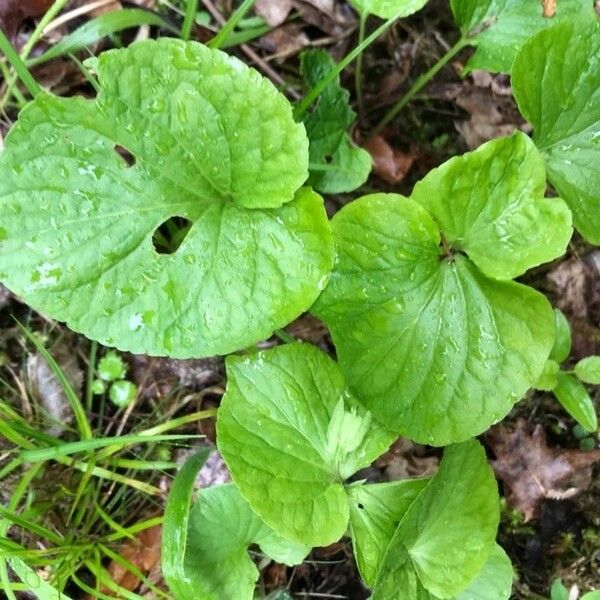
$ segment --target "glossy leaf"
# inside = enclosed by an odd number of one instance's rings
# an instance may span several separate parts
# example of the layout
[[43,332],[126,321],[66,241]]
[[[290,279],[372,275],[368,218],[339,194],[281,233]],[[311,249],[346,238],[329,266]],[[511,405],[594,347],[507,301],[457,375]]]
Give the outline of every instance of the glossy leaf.
[[579,361],[574,368],[575,375],[583,382],[595,385],[600,385],[600,356],[589,356]]
[[553,392],[560,403],[567,412],[586,430],[590,432],[595,432],[598,426],[596,413],[594,404],[583,384],[576,378],[571,375],[560,372],[558,375],[558,383]]
[[559,309],[554,309],[555,323],[555,340],[549,357],[559,363],[564,362],[570,354],[571,350],[571,330],[569,322],[563,312]]
[[227,484],[202,490],[190,514],[190,526],[185,554],[185,576],[192,581],[194,595],[181,600],[187,600],[191,597],[206,600],[252,600],[259,572],[246,550],[249,545],[258,544],[263,552],[276,561],[289,565],[299,564],[309,552],[310,548],[283,539],[267,526],[250,508],[235,485]]
[[270,526],[287,538],[314,546],[324,546],[338,540],[346,530],[349,518],[348,502],[343,485],[343,481],[359,469],[367,466],[389,447],[395,437],[371,422],[371,414],[361,408],[347,390],[338,365],[325,354],[313,346],[297,344],[288,344],[248,357],[227,357],[228,384],[218,414],[217,427],[219,448],[229,467],[233,478],[252,507]]
[[[323,90],[320,95],[314,111],[308,114],[304,120],[309,142],[310,176],[308,182],[317,190],[326,193],[338,193],[351,191],[361,186],[367,179],[371,170],[371,158],[368,152],[354,145],[348,133],[349,127],[354,123],[356,115],[349,105],[349,92],[340,86],[339,76]],[[304,51],[301,56],[301,71],[308,85],[312,88],[336,66],[327,51],[321,49]]]
[[480,69],[497,72],[510,73],[514,57],[521,45],[533,34],[557,22],[577,17],[583,22],[592,22],[596,19],[592,3],[587,0],[562,0],[556,4],[556,9],[552,18],[543,16],[543,5],[539,2],[524,0],[449,0],[457,24],[468,41],[478,48],[467,64],[464,72],[467,73],[474,69]]
[[[338,256],[331,281],[312,309],[329,326],[348,385],[367,408],[388,427],[422,443],[441,445],[462,441],[487,429],[492,423],[502,418],[539,378],[554,341],[554,318],[550,305],[540,293],[517,283],[492,279],[479,270],[505,279],[564,252],[570,232],[567,210],[561,200],[543,200],[539,183],[523,176],[543,177],[543,170],[529,168],[535,148],[521,136],[491,142],[480,149],[441,166],[416,186],[412,199],[390,194],[368,195],[344,207],[332,220]],[[499,151],[495,159],[489,151],[495,148]]]
[[469,441],[446,449],[438,471],[429,484],[410,507],[398,527],[386,552],[373,593],[373,600],[388,600],[398,597],[398,591],[408,600],[419,598],[414,579],[430,594],[442,598],[450,598],[465,590],[484,566],[492,550],[499,520],[499,502],[496,483],[482,447],[477,441]]
[[473,581],[469,584],[468,588],[456,596],[454,600],[508,600],[511,596],[513,577],[513,570],[511,562],[504,550],[497,543],[493,548],[486,563]]
[[[43,93],[24,109],[7,137],[5,150],[0,156],[0,279],[39,311],[66,322],[72,328],[105,344],[140,353],[189,357],[227,353],[265,338],[309,307],[325,283],[332,263],[332,242],[321,198],[306,188],[294,194],[307,175],[307,140],[302,126],[294,123],[288,101],[265,79],[233,57],[192,42],[166,39],[136,43],[124,50],[104,51],[97,60],[101,91],[94,102],[80,98],[57,98]],[[193,222],[180,247],[171,254],[157,254],[152,239],[156,229],[175,215]],[[128,151],[130,166],[118,152]]]
[[367,15],[371,14],[383,19],[400,18],[408,16],[420,10],[427,2],[427,0],[350,0],[351,5],[360,13]]
[[475,151],[451,159],[432,171],[415,186],[411,197],[422,205],[440,226],[447,241],[454,250],[464,252],[485,275],[496,279],[512,279],[524,273],[527,269],[549,261],[564,253],[572,233],[570,211],[562,200],[554,198],[544,198],[546,182],[543,160],[531,141],[525,134],[518,132],[512,136],[493,140],[481,146]]
[[368,586],[373,587],[386,550],[399,523],[412,503],[428,483],[429,479],[414,479],[375,484],[351,485],[347,489],[350,506],[350,534],[352,539],[354,554],[362,579]]
[[161,569],[164,578],[176,600],[187,600],[194,595],[195,591],[191,580],[187,577],[185,569],[185,553],[181,551],[187,544],[190,508],[196,477],[209,456],[209,448],[203,448],[185,461],[173,481],[165,507],[162,536],[161,559]]
[[576,228],[591,243],[600,244],[600,172],[597,167],[600,162],[600,25],[595,18],[593,23],[585,26],[579,21],[561,23],[536,35],[525,44],[515,59],[512,81],[514,94],[523,115],[534,127],[534,140],[544,156],[550,181],[571,208]]

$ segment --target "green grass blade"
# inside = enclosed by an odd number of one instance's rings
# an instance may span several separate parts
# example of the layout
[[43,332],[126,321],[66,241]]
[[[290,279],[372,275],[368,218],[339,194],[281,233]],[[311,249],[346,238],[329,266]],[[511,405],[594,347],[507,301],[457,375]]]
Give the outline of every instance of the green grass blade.
[[46,349],[37,337],[32,334],[27,328],[17,321],[19,327],[23,333],[47,362],[49,367],[63,389],[72,409],[81,439],[84,440],[89,440],[93,437],[91,427],[80,399],[69,381],[56,361]]
[[188,600],[195,597],[195,591],[190,584],[186,582],[184,567],[184,559],[187,537],[190,506],[196,477],[208,457],[210,450],[206,447],[188,459],[174,479],[165,508],[163,524],[161,563],[163,576],[176,600]]
[[187,440],[200,437],[180,434],[152,435],[129,435],[123,436],[91,439],[68,443],[52,447],[21,451],[21,457],[24,462],[37,462],[51,460],[77,453],[86,452],[109,446],[117,446],[122,449],[128,446],[142,443]]
[[198,0],[187,0],[186,7],[185,15],[180,34],[180,37],[185,41],[189,40],[197,11],[198,4]]
[[118,11],[111,11],[89,21],[68,35],[41,55],[27,61],[28,66],[38,65],[60,56],[75,52],[92,44],[104,37],[126,29],[143,25],[155,25],[173,31],[172,27],[159,14],[143,9],[123,9]]
[[220,48],[225,41],[233,31],[239,22],[253,5],[256,0],[244,0],[237,10],[233,13],[217,34],[208,44],[209,47],[217,49]]
[[22,560],[18,558],[13,558],[9,560],[11,567],[16,574],[23,582],[26,586],[28,591],[36,596],[40,600],[71,600],[67,595],[57,590],[42,578]]
[[2,30],[0,28],[0,49],[4,54],[17,74],[20,79],[34,98],[41,92],[41,88],[29,71],[27,67],[13,47]]

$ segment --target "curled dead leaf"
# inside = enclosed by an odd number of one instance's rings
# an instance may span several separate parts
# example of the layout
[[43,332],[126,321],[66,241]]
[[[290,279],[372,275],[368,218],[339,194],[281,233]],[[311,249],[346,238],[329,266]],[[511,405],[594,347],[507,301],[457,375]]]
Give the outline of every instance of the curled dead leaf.
[[256,0],[254,7],[256,14],[260,16],[271,26],[275,27],[280,25],[285,21],[293,6],[292,0]]
[[525,522],[539,516],[542,503],[547,499],[562,500],[573,497],[586,489],[591,484],[592,466],[600,461],[600,449],[585,451],[568,449],[552,448],[547,445],[545,433],[541,425],[537,425],[531,434],[527,423],[524,419],[520,419],[512,426],[501,424],[494,427],[488,432],[485,439],[497,458],[491,462],[496,475],[504,484],[505,496],[508,502],[523,513]]
[[[132,539],[118,549],[118,553],[121,558],[146,576],[150,575],[158,566],[160,561],[161,539],[162,527],[158,525],[143,530]],[[140,578],[119,562],[112,560],[108,566],[107,570],[113,582],[128,591],[132,592],[137,589],[141,582]],[[104,586],[100,592],[111,597],[117,597],[114,592]],[[91,600],[90,595],[87,600]]]
[[379,136],[374,136],[363,146],[371,155],[373,162],[373,172],[378,176],[390,183],[394,184],[398,183],[404,179],[410,170],[415,160],[416,156],[414,152],[404,152],[393,149],[383,137]]
[[548,18],[553,17],[556,11],[557,5],[557,0],[542,0],[543,12],[543,16]]
[[2,29],[10,41],[14,43],[16,35],[21,24],[25,19],[38,17],[45,13],[48,9],[53,4],[53,0],[0,0],[0,29]]
[[309,45],[310,41],[303,29],[302,24],[294,23],[289,23],[273,30],[260,38],[260,45],[266,52],[272,55],[270,58],[275,58],[281,60],[287,57],[297,54],[300,50]]

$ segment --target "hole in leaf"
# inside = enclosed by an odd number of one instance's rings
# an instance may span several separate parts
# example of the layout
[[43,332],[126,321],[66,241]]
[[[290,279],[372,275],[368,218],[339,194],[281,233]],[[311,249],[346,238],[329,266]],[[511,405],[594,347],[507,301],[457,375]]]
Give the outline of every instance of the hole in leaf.
[[119,154],[128,167],[132,167],[136,163],[136,159],[134,155],[128,150],[122,146],[118,144],[114,146],[114,150]]
[[333,162],[333,158],[332,156],[328,154],[329,155],[325,155],[324,159],[327,164],[331,164]]
[[359,509],[364,509],[364,505],[362,503],[358,503],[358,505],[357,505]]
[[161,224],[153,233],[152,240],[155,251],[160,254],[174,254],[180,246],[188,233],[192,223],[189,219],[180,216],[176,216],[168,219]]

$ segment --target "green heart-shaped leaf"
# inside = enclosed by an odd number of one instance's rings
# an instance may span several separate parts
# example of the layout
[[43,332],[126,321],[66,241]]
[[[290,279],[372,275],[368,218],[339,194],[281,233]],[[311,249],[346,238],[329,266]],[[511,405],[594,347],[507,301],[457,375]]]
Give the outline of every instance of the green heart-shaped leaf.
[[[227,353],[265,338],[309,307],[327,280],[333,253],[329,227],[321,198],[307,189],[295,193],[307,176],[308,145],[303,126],[293,122],[291,106],[271,83],[236,59],[193,42],[164,39],[137,43],[124,50],[103,52],[97,64],[101,90],[95,102],[79,98],[59,98],[43,93],[25,108],[6,140],[6,147],[0,158],[0,279],[33,306],[101,343],[140,353],[187,357]],[[153,232],[172,217],[186,217],[192,224],[178,249],[171,253],[158,253],[153,245]],[[132,167],[119,155],[123,148],[131,154]]]
[[367,585],[373,587],[386,550],[398,525],[413,502],[428,483],[429,479],[409,479],[385,483],[348,486],[347,490],[350,507],[350,528],[355,558],[362,578]]
[[217,424],[219,448],[229,467],[233,478],[252,507],[270,526],[285,537],[313,546],[324,546],[338,540],[346,530],[349,518],[349,508],[343,481],[359,469],[367,466],[389,447],[394,437],[372,422],[370,413],[359,407],[347,390],[338,365],[325,354],[311,345],[288,344],[248,357],[227,357],[228,384],[218,414]]
[[312,310],[329,325],[337,349],[339,361],[350,388],[377,419],[400,433],[427,444],[444,445],[481,433],[505,414],[539,378],[554,341],[554,316],[545,296],[523,285],[490,277],[507,278],[563,253],[571,233],[569,211],[560,199],[543,199],[544,172],[536,149],[523,134],[493,141],[432,171],[415,189],[412,199],[390,194],[369,195],[344,207],[332,221],[338,256],[330,283]]
[[499,502],[496,483],[483,449],[479,443],[473,440],[446,449],[438,472],[409,508],[399,525],[388,547],[380,569],[372,598],[376,600],[388,600],[399,597],[408,600],[414,600],[431,595],[441,598],[450,598],[463,591],[482,569],[492,550],[499,520]]
[[549,179],[571,208],[576,228],[591,243],[600,244],[600,117],[600,25],[595,18],[594,23],[585,26],[578,21],[561,23],[534,36],[522,47],[515,60],[512,79],[514,94],[523,115],[534,127],[534,140],[545,160]]
[[[341,87],[337,76],[320,94],[315,109],[305,117],[304,122],[309,140],[310,175],[308,183],[322,193],[338,193],[351,191],[361,186],[368,179],[372,163],[369,153],[353,144],[347,129],[354,123],[356,115],[349,105],[349,92]],[[301,54],[301,67],[302,73],[311,88],[316,85],[336,66],[328,52],[321,50],[308,50]]]
[[290,565],[300,564],[311,548],[281,538],[254,513],[234,485],[227,484],[202,490],[196,503],[191,509],[184,568],[186,579],[191,580],[196,597],[206,600],[252,600],[259,573],[247,550],[249,545],[258,544],[267,555],[278,562]]
[[560,0],[552,17],[544,17],[542,3],[528,0],[449,0],[455,20],[467,42],[476,46],[477,50],[465,67],[465,74],[475,69],[480,69],[498,72],[510,73],[514,58],[520,46],[533,34],[560,21],[578,17],[582,23],[596,20],[593,3],[587,0]]
[[371,14],[383,19],[400,18],[408,16],[420,10],[427,2],[427,0],[349,0],[353,7],[360,13],[367,15]]

